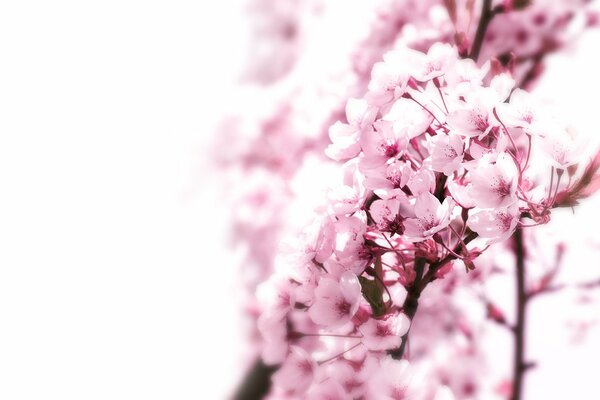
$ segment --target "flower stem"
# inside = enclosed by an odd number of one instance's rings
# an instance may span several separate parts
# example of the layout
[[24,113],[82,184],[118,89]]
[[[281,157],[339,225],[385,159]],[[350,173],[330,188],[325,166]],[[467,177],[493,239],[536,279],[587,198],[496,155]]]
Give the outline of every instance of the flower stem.
[[[422,291],[417,283],[421,279],[425,265],[425,261],[422,257],[415,260],[415,269],[417,272],[417,277],[414,283],[409,287],[407,296],[403,306],[403,313],[408,317],[411,322],[411,325],[418,308],[418,302],[421,292]],[[401,343],[399,347],[391,350],[387,353],[393,358],[398,360],[403,357],[406,347],[410,330],[410,329],[401,337]]]
[[514,337],[515,341],[514,348],[513,375],[513,383],[511,400],[520,400],[521,398],[524,377],[527,367],[524,359],[525,355],[526,312],[527,300],[527,295],[525,285],[525,251],[523,241],[522,229],[517,229],[513,236],[516,261],[516,298],[517,302],[516,309],[517,313],[516,322],[514,328]]
[[[416,279],[409,287],[406,299],[403,306],[403,313],[408,317],[411,322],[411,326],[418,309],[418,301],[421,294],[428,284],[435,280],[437,271],[448,262],[457,258],[451,253],[439,261],[430,265],[426,273],[424,273],[426,262],[424,258],[416,258],[415,263]],[[402,336],[402,341],[399,347],[387,352],[393,359],[401,359],[404,355],[410,331]],[[456,246],[453,253],[458,254],[462,251],[467,251],[466,245],[477,237],[477,233],[471,232],[465,239]]]

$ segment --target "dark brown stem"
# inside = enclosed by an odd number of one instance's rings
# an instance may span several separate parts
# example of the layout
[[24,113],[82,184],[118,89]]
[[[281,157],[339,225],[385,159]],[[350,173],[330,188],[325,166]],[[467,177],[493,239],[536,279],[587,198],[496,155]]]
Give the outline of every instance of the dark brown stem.
[[525,344],[527,296],[525,284],[525,250],[523,240],[522,229],[517,229],[513,236],[514,241],[516,262],[516,296],[517,304],[516,309],[517,313],[516,322],[514,328],[514,334],[515,342],[514,347],[513,378],[512,395],[511,400],[520,400],[521,398],[524,376],[528,366],[525,362]]
[[276,366],[269,366],[263,363],[261,359],[259,358],[247,373],[235,394],[233,395],[232,400],[255,400],[264,398],[270,390],[271,384],[271,377],[277,368]]
[[[416,280],[408,289],[407,297],[403,306],[403,312],[409,319],[412,322],[418,308],[418,302],[421,292],[417,283],[422,280],[423,272],[425,265],[425,260],[421,258],[415,260]],[[391,350],[388,352],[393,359],[401,359],[404,354],[408,340],[409,330],[401,339],[401,343],[399,347]]]
[[[421,294],[428,284],[436,279],[436,273],[442,266],[456,258],[453,254],[448,254],[446,257],[439,261],[430,265],[425,275],[424,270],[426,262],[422,257],[415,260],[415,265],[416,277],[414,282],[408,289],[407,297],[403,306],[403,313],[409,318],[412,323],[418,309],[418,302]],[[400,359],[403,357],[409,337],[410,329],[402,338],[401,345],[397,348],[393,349],[388,352],[393,359]],[[472,231],[463,241],[465,245],[475,239],[478,235]],[[465,249],[462,243],[458,243],[453,252],[458,254]]]
[[469,57],[475,61],[478,59],[488,27],[494,16],[502,12],[504,8],[500,7],[492,8],[492,0],[484,0],[483,3],[482,10],[479,22]]

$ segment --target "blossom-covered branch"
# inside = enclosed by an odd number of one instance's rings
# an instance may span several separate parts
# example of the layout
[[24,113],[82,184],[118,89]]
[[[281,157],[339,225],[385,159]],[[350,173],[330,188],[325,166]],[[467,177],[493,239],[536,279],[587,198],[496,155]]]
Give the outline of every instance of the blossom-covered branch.
[[[263,357],[269,363],[283,363],[273,377],[274,393],[312,396],[315,392],[341,390],[345,380],[323,379],[347,364],[371,377],[383,377],[383,370],[394,366],[410,372],[403,356],[410,324],[416,313],[419,298],[426,286],[448,273],[457,259],[470,270],[473,262],[489,245],[509,238],[518,227],[548,222],[564,174],[576,162],[580,144],[566,124],[545,112],[528,93],[514,88],[514,81],[508,73],[490,75],[486,66],[479,69],[471,59],[460,59],[456,47],[435,44],[426,54],[405,48],[384,55],[384,61],[375,65],[366,98],[349,100],[346,110],[346,121],[334,124],[329,131],[332,142],[326,152],[332,158],[345,162],[345,178],[339,187],[332,189],[329,202],[323,205],[312,228],[305,231],[279,272],[261,289],[269,293],[259,323],[265,342]],[[375,397],[400,392],[417,396],[407,380],[384,381],[352,378],[355,395],[369,393]],[[469,245],[478,236],[479,246]]]

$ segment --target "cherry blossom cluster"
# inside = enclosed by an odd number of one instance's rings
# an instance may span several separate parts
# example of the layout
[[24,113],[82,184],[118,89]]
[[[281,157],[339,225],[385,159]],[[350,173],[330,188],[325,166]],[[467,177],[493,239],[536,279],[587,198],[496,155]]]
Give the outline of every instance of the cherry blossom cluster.
[[[345,101],[350,97],[362,97],[367,89],[371,69],[384,52],[401,45],[425,52],[435,42],[453,43],[459,37],[467,38],[460,43],[464,49],[473,41],[481,2],[453,2],[408,0],[379,2],[370,8],[362,2],[312,2],[254,0],[249,2],[256,19],[255,44],[263,43],[266,36],[274,40],[265,51],[254,52],[250,64],[252,69],[269,76],[254,76],[258,82],[271,82],[268,86],[249,88],[235,110],[245,110],[228,118],[222,127],[223,141],[219,146],[228,148],[227,152],[217,151],[227,169],[227,187],[236,187],[229,195],[234,210],[240,210],[234,216],[236,242],[244,248],[246,253],[243,263],[248,270],[249,293],[253,292],[257,283],[265,280],[272,272],[277,245],[286,226],[288,206],[298,195],[288,184],[304,167],[306,159],[316,158],[327,164],[322,155],[328,141],[328,126],[343,114]],[[528,84],[539,75],[544,56],[559,50],[586,27],[596,24],[596,17],[589,7],[583,7],[584,1],[540,1],[534,3],[498,1],[492,4],[499,11],[491,22],[482,47],[482,60],[494,58],[513,65],[513,77],[519,85]],[[341,42],[331,34],[333,24],[345,40]],[[287,59],[283,54],[291,54],[283,70],[274,60]],[[501,62],[492,62],[490,68],[497,70]],[[265,216],[259,222],[253,215]]]
[[418,297],[428,284],[445,276],[457,262],[472,271],[474,261],[490,244],[507,239],[517,227],[547,223],[558,195],[572,187],[562,179],[573,176],[582,145],[573,131],[530,94],[517,88],[509,71],[494,74],[486,63],[479,68],[473,60],[460,58],[457,48],[446,44],[434,44],[426,54],[406,48],[390,51],[374,67],[365,97],[347,102],[345,120],[333,124],[328,132],[332,142],[326,149],[327,156],[344,163],[344,183],[330,191],[314,225],[304,230],[294,249],[280,260],[277,273],[260,290],[264,310],[258,324],[264,339],[263,358],[268,364],[282,364],[273,378],[275,396],[319,398],[340,390],[350,391],[353,397],[384,398],[431,398],[451,395],[446,387],[411,385],[409,362],[401,360]]
[[[285,233],[296,229],[292,221],[298,215],[296,204],[306,202],[314,185],[303,176],[312,170],[326,171],[336,164],[322,156],[329,142],[329,126],[345,113],[344,106],[349,97],[363,97],[369,89],[372,66],[390,49],[407,47],[426,52],[433,43],[456,43],[460,54],[465,55],[474,40],[483,1],[439,1],[391,0],[369,5],[364,2],[300,2],[293,0],[250,0],[258,22],[257,39],[252,42],[261,48],[251,54],[248,76],[262,85],[250,88],[234,108],[238,114],[227,119],[223,127],[223,146],[228,152],[218,151],[228,171],[226,180],[233,212],[233,233],[238,247],[244,250],[241,272],[246,289],[245,307],[254,322],[269,303],[258,303],[254,293],[257,285],[267,280],[282,263],[277,248]],[[509,69],[517,87],[529,87],[541,73],[545,57],[560,50],[574,40],[582,29],[596,24],[596,17],[582,1],[538,0],[534,2],[508,1],[492,1],[494,14],[482,44],[480,60],[493,60],[482,67],[489,75],[482,79],[489,89],[491,76]],[[528,190],[530,214],[527,224],[536,224],[547,220],[551,187],[557,191],[555,205],[572,206],[590,190],[585,178],[593,176],[593,167],[576,179],[568,172],[538,171],[537,156],[545,157],[539,134],[513,134],[518,154],[508,142],[498,167],[511,166],[507,161],[526,157],[528,149],[532,149],[526,173],[519,173],[523,186],[538,183]],[[486,232],[478,232],[487,242],[502,241],[501,228],[485,221],[494,217],[494,207],[469,208],[473,184],[467,176],[452,181],[452,212],[463,209],[472,214],[467,228],[475,232],[477,220]],[[349,180],[357,169],[364,188],[358,196],[374,203],[374,207],[384,208],[386,187],[370,189],[365,168],[354,158],[345,167]],[[428,309],[435,315],[457,312],[453,296]],[[466,146],[459,166],[466,171],[478,169],[476,158]],[[380,110],[386,106],[366,97],[362,100],[352,100],[346,109],[368,106]],[[330,194],[331,198],[343,199],[356,189],[354,183],[348,183]],[[510,125],[511,110],[505,114],[501,105],[491,119]],[[448,325],[430,325],[414,337],[429,337],[420,333],[447,332]],[[427,94],[433,105],[431,111],[442,120],[439,98]],[[454,262],[473,269],[472,257],[478,252],[473,252]],[[446,351],[451,352],[450,345],[464,355],[464,342],[446,341]],[[452,227],[463,233],[455,217],[443,233]],[[515,206],[504,205],[515,224]],[[490,138],[473,139],[473,150]],[[426,157],[436,139],[420,150]],[[451,148],[455,132],[447,132],[448,144]],[[441,381],[444,385],[455,370],[450,369]],[[477,354],[476,345],[469,345],[469,354]],[[501,134],[498,141],[510,142],[510,138]],[[528,147],[530,138],[541,146]],[[448,129],[455,130],[451,122],[443,120]],[[417,339],[412,339],[411,350],[417,348]],[[491,166],[499,163],[488,155]],[[461,392],[451,385],[459,399]],[[337,151],[333,144],[328,152]],[[424,305],[420,312],[428,312]]]

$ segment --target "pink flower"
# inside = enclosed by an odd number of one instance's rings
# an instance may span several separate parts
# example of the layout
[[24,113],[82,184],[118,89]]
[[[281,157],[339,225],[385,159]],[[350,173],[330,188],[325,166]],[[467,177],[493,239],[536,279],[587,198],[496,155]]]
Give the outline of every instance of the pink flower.
[[472,199],[476,206],[483,208],[500,207],[504,207],[514,203],[517,199],[516,194],[519,174],[514,161],[507,153],[500,153],[493,164],[489,162],[490,157],[483,157],[472,171],[471,185],[469,191]]
[[340,383],[335,380],[331,379],[327,379],[318,385],[313,385],[311,389],[306,395],[306,399],[319,400],[340,400],[345,398],[347,392],[344,389]]
[[418,400],[413,395],[410,386],[412,375],[410,371],[410,365],[408,361],[404,360],[396,360],[386,357],[381,360],[381,364],[379,372],[370,380],[369,391],[369,399],[378,400]]
[[261,356],[266,364],[279,364],[284,360],[288,351],[288,346],[286,321],[284,317],[278,316],[272,313],[263,313],[259,318],[257,322],[257,327],[263,339],[262,346]]
[[524,128],[527,133],[537,133],[539,129],[538,125],[542,120],[538,110],[540,109],[541,105],[534,101],[529,93],[521,89],[517,88],[511,93],[509,104],[502,104],[498,106],[498,113],[504,123],[516,127]]
[[399,313],[398,314],[390,315],[383,319],[369,319],[365,324],[361,325],[359,329],[363,335],[362,342],[369,350],[376,351],[381,351],[399,347],[401,343],[401,338],[408,330],[410,326],[410,321],[406,315]]
[[377,114],[377,109],[369,106],[365,100],[350,98],[346,105],[346,118],[349,123],[346,124],[339,121],[332,125],[329,130],[329,136],[332,142],[325,151],[328,156],[337,161],[349,159],[356,156],[360,150],[359,140],[361,132],[371,126]]
[[516,203],[506,208],[497,208],[485,210],[474,209],[469,211],[468,225],[470,229],[479,234],[480,237],[488,239],[490,243],[502,241],[508,238],[514,231],[517,225],[519,217],[519,209]]
[[308,353],[299,347],[295,346],[291,346],[290,351],[286,359],[279,369],[275,373],[272,378],[274,384],[278,387],[284,390],[287,394],[294,395],[300,395],[306,392],[312,384],[316,367],[316,363],[312,359]]
[[257,326],[263,337],[262,357],[267,364],[277,364],[283,361],[287,353],[288,348],[286,320],[285,316],[292,308],[295,302],[295,297],[290,282],[285,276],[275,275],[266,283],[261,284],[257,289],[257,297],[261,305],[265,311],[259,317]]
[[414,101],[404,98],[400,98],[393,103],[390,109],[382,118],[382,120],[392,122],[393,130],[398,136],[405,136],[409,139],[412,139],[420,135],[425,132],[432,122],[433,118],[430,114]]
[[379,167],[385,164],[389,159],[396,158],[403,154],[408,144],[408,137],[405,132],[395,133],[391,122],[382,120],[374,123],[374,130],[368,131],[363,134],[361,138],[361,145],[363,152],[363,157],[360,161],[360,165],[361,169],[370,169]]
[[574,129],[569,127],[565,127],[560,124],[547,125],[543,134],[539,136],[540,147],[548,157],[551,163],[555,168],[564,169],[578,162],[585,142],[581,140]]
[[430,139],[431,147],[431,166],[434,171],[441,172],[448,176],[452,175],[458,168],[463,159],[464,143],[462,139],[456,134],[451,133],[447,135],[441,133]]
[[434,172],[428,169],[420,169],[412,175],[407,185],[411,192],[414,196],[418,196],[423,193],[427,193],[431,192],[435,189],[436,181]]
[[362,211],[353,214],[352,216],[340,216],[335,223],[336,234],[336,238],[334,250],[337,259],[350,269],[358,271],[363,269],[367,261],[363,258],[364,242],[364,237],[367,228],[366,221],[366,214]]
[[[354,363],[344,360],[333,364],[327,374],[337,381],[343,388],[346,395],[335,400],[347,398],[360,398],[364,393],[364,383],[367,378],[370,371],[366,371],[369,367],[369,358],[364,358],[359,361],[354,361]],[[356,367],[361,368],[361,370],[357,371]]]
[[475,207],[475,204],[469,193],[471,187],[463,180],[459,179],[457,180],[449,180],[447,186],[448,191],[455,202],[460,206],[464,208],[471,208]]
[[333,327],[345,324],[350,321],[358,309],[361,297],[361,287],[357,277],[354,273],[348,271],[341,275],[339,282],[327,277],[321,279],[315,291],[315,299],[313,304],[308,311],[311,319],[317,324],[329,327]]
[[421,53],[412,57],[414,61],[414,65],[411,71],[414,78],[419,81],[424,82],[443,75],[456,61],[457,57],[457,51],[455,47],[447,44],[437,42],[430,47],[426,56]]
[[397,161],[392,163],[383,165],[376,169],[372,169],[365,171],[365,186],[366,188],[374,191],[379,197],[384,198],[392,197],[394,193],[406,186],[408,182],[414,174],[414,173],[409,162]]
[[394,198],[379,200],[374,201],[369,209],[371,216],[379,229],[384,232],[389,232],[392,234],[403,234],[404,230],[403,220],[408,216],[413,216],[412,208],[406,195],[402,192],[398,192]]
[[441,205],[438,199],[429,192],[426,192],[417,197],[414,209],[415,218],[406,219],[404,223],[407,240],[415,242],[422,241],[432,236],[449,225],[451,213],[453,206],[453,201],[447,197]]
[[466,97],[464,102],[459,102],[456,110],[451,112],[448,116],[447,123],[457,134],[468,137],[477,137],[480,139],[487,135],[493,127],[497,126],[498,122],[494,116],[493,111],[495,107],[503,102],[510,92],[508,88],[513,81],[506,82],[503,74],[501,76],[494,78],[492,82],[495,86],[484,88],[474,88]]
[[405,55],[406,51],[413,52],[410,50],[405,49],[401,50],[391,51],[383,55],[383,61],[376,63],[373,67],[371,74],[371,79],[368,86],[369,91],[366,98],[369,103],[374,106],[381,106],[401,96],[405,93],[410,74],[406,67],[405,62],[406,58]]
[[314,259],[318,262],[323,262],[330,257],[333,252],[333,248],[335,239],[335,228],[333,223],[330,218],[325,218],[320,225],[318,231],[313,250],[314,254]]

